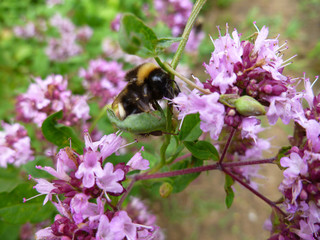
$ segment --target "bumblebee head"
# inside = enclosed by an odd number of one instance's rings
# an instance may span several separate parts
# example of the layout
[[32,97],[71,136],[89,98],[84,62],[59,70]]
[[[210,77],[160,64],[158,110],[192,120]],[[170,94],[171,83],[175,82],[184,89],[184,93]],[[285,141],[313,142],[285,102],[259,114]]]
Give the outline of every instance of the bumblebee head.
[[158,69],[153,70],[148,77],[148,81],[149,88],[152,94],[154,99],[161,99],[164,97],[171,99],[179,93],[179,89],[175,87],[177,86],[174,80],[171,79],[169,75],[160,68],[156,68]]

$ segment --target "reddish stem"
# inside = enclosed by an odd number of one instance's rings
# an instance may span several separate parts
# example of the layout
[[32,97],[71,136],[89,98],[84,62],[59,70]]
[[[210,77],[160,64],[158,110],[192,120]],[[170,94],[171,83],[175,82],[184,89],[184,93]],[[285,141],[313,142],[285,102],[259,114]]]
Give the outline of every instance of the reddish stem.
[[224,168],[224,165],[221,170],[231,177],[239,183],[244,187],[248,189],[251,192],[264,201],[268,204],[275,209],[285,217],[287,216],[274,202],[267,198],[263,195],[254,189],[248,184],[243,181],[237,176],[232,173],[228,170]]
[[118,203],[117,204],[117,209],[120,209],[123,202],[130,192],[132,190],[133,186],[137,179],[135,178],[133,178],[130,183],[126,190],[126,191],[121,197]]
[[184,159],[192,156],[192,153],[188,153],[184,155],[177,158],[171,163],[170,164],[170,165],[180,161]]
[[221,164],[224,159],[225,156],[231,142],[233,137],[236,130],[235,128],[232,128],[232,130],[229,136],[225,146],[224,147],[224,148],[219,161],[219,164]]
[[273,163],[273,161],[277,158],[269,158],[271,159],[266,159],[249,161],[233,162],[225,163],[219,164],[221,163],[217,163],[209,165],[192,168],[183,169],[179,170],[161,173],[151,174],[148,175],[144,174],[139,175],[135,176],[136,181],[137,180],[142,180],[160,178],[171,177],[188,174],[195,173],[212,170],[223,168],[236,167],[249,165],[253,165],[269,163]]

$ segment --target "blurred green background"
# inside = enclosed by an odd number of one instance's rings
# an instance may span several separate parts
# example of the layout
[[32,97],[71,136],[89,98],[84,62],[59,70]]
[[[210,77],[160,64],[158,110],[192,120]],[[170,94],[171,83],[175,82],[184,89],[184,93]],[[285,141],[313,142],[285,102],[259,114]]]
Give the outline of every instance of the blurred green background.
[[[117,40],[117,33],[110,31],[110,24],[119,12],[133,12],[148,23],[148,16],[144,9],[145,4],[152,5],[152,1],[120,0],[65,0],[63,4],[49,8],[43,0],[0,0],[0,119],[11,121],[14,115],[15,96],[26,91],[32,76],[45,77],[51,73],[67,75],[69,79],[69,87],[76,93],[83,93],[80,80],[77,75],[79,68],[88,66],[89,60],[102,56],[102,42],[105,37]],[[164,229],[168,239],[218,239],[243,240],[264,239],[268,238],[268,232],[263,230],[263,223],[270,213],[270,208],[263,202],[240,187],[236,186],[236,196],[235,201],[231,209],[227,210],[224,203],[223,176],[220,172],[212,172],[207,174],[203,174],[183,192],[162,200],[158,198],[150,199],[149,203],[155,213],[159,215],[160,221],[159,225]],[[315,75],[319,75],[320,67],[320,0],[208,0],[205,8],[201,13],[204,20],[203,30],[214,38],[218,36],[217,25],[221,25],[222,32],[227,21],[231,32],[234,27],[245,37],[255,32],[252,22],[256,21],[260,28],[264,25],[269,27],[270,37],[275,37],[279,34],[280,43],[288,42],[289,49],[285,52],[284,60],[296,54],[292,64],[288,66],[285,73],[295,77],[302,77],[304,72],[313,81]],[[53,62],[48,59],[44,51],[47,42],[40,42],[34,39],[23,39],[15,37],[12,30],[14,26],[24,25],[29,21],[47,20],[58,12],[71,19],[76,26],[89,25],[94,31],[93,36],[86,45],[84,53],[65,62]],[[213,47],[209,37],[205,37],[199,49],[199,53],[197,57],[185,55],[182,61],[190,66],[190,70],[205,80],[203,70],[202,63],[209,60]],[[275,166],[266,166],[261,170],[267,179],[260,179],[261,186],[260,190],[274,201],[280,197],[277,188],[281,180],[281,173]],[[265,156],[273,156],[277,149],[276,145],[288,143],[285,134],[291,133],[289,127],[279,125],[267,130],[266,136],[273,137],[276,131],[278,137],[272,139],[274,152],[270,152]],[[169,29],[158,26],[153,30],[160,35],[167,33]],[[54,36],[58,33],[49,28],[48,34]]]

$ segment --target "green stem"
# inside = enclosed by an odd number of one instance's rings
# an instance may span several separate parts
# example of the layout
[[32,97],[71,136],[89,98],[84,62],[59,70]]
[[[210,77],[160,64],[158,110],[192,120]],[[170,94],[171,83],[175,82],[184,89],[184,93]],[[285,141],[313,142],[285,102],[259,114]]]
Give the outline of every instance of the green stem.
[[100,111],[98,116],[94,119],[94,121],[90,127],[89,132],[90,134],[96,126],[98,122],[103,116],[106,112],[106,111],[109,107],[109,105],[105,105]]
[[163,63],[160,59],[159,57],[156,57],[154,58],[155,60],[162,69],[165,69],[165,67]]
[[171,65],[173,69],[176,69],[181,57],[187,42],[192,28],[198,15],[200,11],[204,5],[206,1],[207,0],[197,0],[194,6],[190,16],[188,19],[186,26],[182,35],[182,39],[179,44],[177,51],[172,60]]
[[[172,61],[171,63],[172,67],[173,68],[169,67],[174,70],[177,66],[179,62],[189,37],[191,30],[198,15],[206,0],[197,0],[194,6],[190,16],[187,22],[186,26],[182,35],[182,39],[179,44],[177,51],[174,56]],[[171,135],[166,135],[165,140],[162,145],[160,151],[161,162],[157,165],[152,169],[151,169],[149,173],[153,173],[156,172],[162,168],[166,163],[166,151],[168,146],[169,146],[171,138]],[[172,104],[167,104],[167,131],[171,133],[172,127]],[[168,69],[168,64],[162,62],[159,57],[155,57],[155,59],[159,65],[161,67],[164,69]],[[175,72],[169,71],[172,76]]]
[[192,81],[188,79],[178,72],[173,69],[168,63],[163,63],[164,67],[164,69],[174,75],[175,75],[183,81],[194,88],[195,88],[201,92],[205,94],[210,94],[212,93],[208,90],[202,88],[197,85]]

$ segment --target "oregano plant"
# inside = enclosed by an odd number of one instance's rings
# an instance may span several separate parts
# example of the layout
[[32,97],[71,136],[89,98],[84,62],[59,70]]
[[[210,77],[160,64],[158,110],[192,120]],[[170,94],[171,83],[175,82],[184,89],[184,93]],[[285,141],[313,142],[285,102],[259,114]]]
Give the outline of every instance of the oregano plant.
[[[32,224],[31,238],[40,239],[126,240],[145,239],[166,239],[165,233],[141,198],[146,188],[150,195],[165,198],[183,191],[188,191],[188,186],[202,174],[211,171],[223,172],[225,181],[221,186],[225,193],[225,204],[230,212],[237,194],[234,190],[234,184],[242,185],[241,191],[247,191],[270,207],[270,217],[266,224],[270,235],[269,239],[320,239],[320,95],[316,93],[313,87],[318,78],[312,81],[304,75],[296,78],[286,75],[286,69],[292,58],[283,58],[287,42],[282,44],[280,38],[270,38],[268,26],[258,27],[256,21],[252,25],[253,31],[246,37],[227,25],[217,28],[219,35],[216,39],[208,35],[212,42],[212,51],[209,55],[210,60],[202,65],[206,80],[196,74],[189,78],[179,68],[183,54],[195,48],[205,36],[197,24],[198,15],[206,4],[206,0],[188,1],[156,0],[153,11],[147,8],[149,19],[135,14],[122,12],[111,23],[110,34],[114,34],[115,38],[105,40],[103,54],[90,56],[90,39],[96,36],[89,26],[77,26],[70,20],[56,13],[47,21],[30,22],[13,30],[17,38],[32,39],[43,48],[42,57],[53,67],[47,77],[33,77],[26,91],[16,96],[15,115],[11,123],[2,122],[0,164],[0,220],[4,228],[17,230],[23,224]],[[145,62],[153,62],[173,79],[179,88],[179,93],[171,99],[165,98],[151,111],[144,111],[119,119],[111,105],[114,99],[127,84],[125,69]],[[265,164],[274,164],[283,175],[283,179],[278,189],[282,195],[281,199],[272,199],[259,192],[259,187],[253,178],[259,175],[259,167]],[[263,152],[271,148],[270,140],[259,135],[267,126],[272,127],[279,119],[285,124],[291,123],[293,135],[288,137],[290,146],[280,146],[280,151],[271,158],[264,158]],[[47,1],[47,7],[59,7],[64,1]],[[158,24],[166,26],[166,33],[158,33]],[[16,235],[4,235],[6,239],[17,239]],[[69,73],[66,66],[77,70]],[[87,65],[80,65],[85,58]]]

